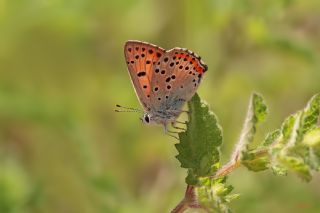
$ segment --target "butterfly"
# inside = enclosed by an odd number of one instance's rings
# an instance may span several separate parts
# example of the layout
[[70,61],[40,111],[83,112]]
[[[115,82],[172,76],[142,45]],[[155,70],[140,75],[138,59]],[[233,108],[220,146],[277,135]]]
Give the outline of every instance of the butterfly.
[[[166,50],[162,48],[152,44],[140,41],[136,41],[130,40],[125,43],[124,48],[124,54],[130,76],[137,96],[144,109],[144,114],[141,120],[147,124],[159,124],[164,125],[165,133],[169,134],[168,125],[171,124],[177,128],[174,124],[179,123],[176,118],[183,112],[182,108],[185,102],[189,101],[195,93],[202,79],[204,74],[207,70],[207,66],[198,55],[184,48],[174,48],[170,50]],[[133,110],[132,108],[126,108]]]

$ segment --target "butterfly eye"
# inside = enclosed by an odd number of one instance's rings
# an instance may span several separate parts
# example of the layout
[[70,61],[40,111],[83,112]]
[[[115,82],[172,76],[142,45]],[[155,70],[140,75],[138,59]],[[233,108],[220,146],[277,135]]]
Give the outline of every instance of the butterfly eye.
[[144,117],[144,121],[145,123],[149,123],[150,121],[149,115],[145,114]]

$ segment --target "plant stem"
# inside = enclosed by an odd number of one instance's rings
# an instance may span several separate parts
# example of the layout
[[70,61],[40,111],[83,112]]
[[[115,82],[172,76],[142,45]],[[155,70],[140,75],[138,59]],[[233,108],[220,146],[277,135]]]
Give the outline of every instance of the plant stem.
[[[183,213],[186,209],[191,208],[201,208],[201,207],[198,203],[198,199],[195,193],[195,186],[188,185],[184,197],[179,203],[171,212],[172,213]],[[223,166],[213,175],[208,178],[216,179],[221,178],[229,174],[241,166],[241,162],[240,158],[235,158],[237,159],[231,159],[228,163]],[[268,149],[261,149],[254,153],[255,157],[254,159],[265,156],[268,154]]]
[[226,164],[220,169],[217,171],[215,175],[211,176],[210,177],[210,178],[217,179],[225,176],[229,174],[234,170],[241,166],[240,160],[236,160],[238,161],[231,161]]
[[183,199],[183,200],[179,202],[179,204],[170,212],[173,213],[183,213],[188,207],[187,202],[186,204],[185,199]]
[[199,204],[198,206],[197,198],[195,193],[194,186],[190,185],[187,185],[187,186],[184,198],[180,201],[178,205],[170,212],[173,213],[180,213],[184,212],[187,208],[200,208]]
[[[226,164],[219,169],[214,175],[210,176],[210,178],[216,179],[221,178],[229,174],[233,171],[241,166],[241,161],[238,157],[235,161],[234,159],[231,160]],[[262,157],[268,154],[268,149],[263,149],[254,153],[255,157],[254,159],[256,159],[260,157]]]

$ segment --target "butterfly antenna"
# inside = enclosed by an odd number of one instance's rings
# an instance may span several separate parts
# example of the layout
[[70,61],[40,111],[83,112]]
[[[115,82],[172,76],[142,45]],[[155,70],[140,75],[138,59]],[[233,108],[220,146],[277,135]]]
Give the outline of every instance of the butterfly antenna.
[[143,112],[139,109],[130,107],[126,107],[116,104],[116,107],[121,108],[120,110],[116,109],[115,108],[115,112]]

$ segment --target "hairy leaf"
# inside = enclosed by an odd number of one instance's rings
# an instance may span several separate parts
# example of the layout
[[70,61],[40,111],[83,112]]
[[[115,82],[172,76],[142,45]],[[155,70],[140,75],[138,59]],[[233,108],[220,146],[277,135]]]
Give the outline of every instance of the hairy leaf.
[[311,172],[309,166],[305,163],[303,159],[298,157],[287,156],[281,155],[279,159],[282,164],[283,165],[284,165],[290,170],[294,172],[301,178],[306,181],[310,181],[312,179]]
[[319,143],[320,134],[317,127],[320,111],[320,96],[319,94],[312,97],[304,109],[288,117],[281,126],[281,134],[277,137],[278,143],[270,148],[271,159],[271,166],[274,171],[281,171],[275,173],[281,173],[286,170],[290,170],[294,172],[305,181],[310,181],[312,177],[311,172],[312,169],[319,170],[320,160],[320,153],[317,145],[313,145]]
[[228,204],[233,200],[239,197],[239,195],[237,194],[230,194],[233,189],[233,187],[228,185],[226,185],[226,177],[222,178],[216,179],[215,180],[207,178],[201,178],[200,181],[200,187],[196,187],[196,192],[199,198],[199,203],[200,201],[201,206],[203,206],[207,212],[229,213],[231,211]]
[[281,131],[278,129],[276,130],[274,130],[274,131],[267,134],[266,138],[265,138],[263,143],[262,146],[266,147],[273,144],[274,143],[278,140],[281,135]]
[[254,136],[256,132],[256,125],[261,122],[264,121],[267,114],[267,107],[262,96],[259,95],[255,93],[251,96],[246,118],[241,134],[240,138],[233,156],[234,158],[238,158],[239,155],[241,159],[246,158],[245,155],[248,154],[249,150],[249,145],[253,142]]
[[250,148],[250,144],[253,142],[257,124],[265,120],[267,113],[267,107],[262,96],[255,93],[251,95],[251,96],[247,113],[244,125],[238,142],[231,158],[236,161],[240,159],[242,164],[248,168],[249,170],[258,171],[264,170],[268,168],[268,158],[255,158],[254,152],[257,150]]
[[244,160],[243,159],[242,164],[247,167],[247,169],[251,170],[256,172],[265,170],[269,168],[269,161],[268,157],[258,157],[251,160]]
[[318,94],[313,96],[306,107],[303,112],[299,133],[301,134],[301,138],[303,138],[303,135],[308,131],[316,127],[318,122],[320,111],[320,94]]
[[271,167],[272,170],[275,175],[280,176],[285,176],[287,175],[287,171],[288,171],[285,167],[279,164],[273,164]]
[[307,132],[307,133],[304,137],[303,144],[305,144],[309,149],[309,165],[310,165],[312,169],[319,171],[320,169],[320,127],[318,127]]
[[305,136],[304,137],[303,144],[304,144],[312,148],[319,147],[320,147],[320,127],[313,129],[307,132]]
[[179,133],[180,143],[175,145],[178,151],[178,155],[176,157],[180,162],[182,167],[188,169],[188,175],[186,179],[187,184],[192,185],[196,185],[199,177],[208,176],[216,171],[219,166],[220,156],[219,147],[222,143],[222,131],[217,121],[215,114],[211,111],[210,111],[208,106],[205,102],[201,101],[199,96],[196,93],[188,104],[189,112],[189,120],[187,123],[187,131]]
[[282,140],[282,144],[285,144],[290,137],[293,131],[293,127],[296,120],[296,115],[291,115],[287,118],[286,118],[282,125],[281,129],[283,141]]

